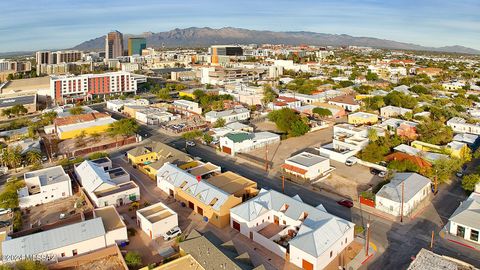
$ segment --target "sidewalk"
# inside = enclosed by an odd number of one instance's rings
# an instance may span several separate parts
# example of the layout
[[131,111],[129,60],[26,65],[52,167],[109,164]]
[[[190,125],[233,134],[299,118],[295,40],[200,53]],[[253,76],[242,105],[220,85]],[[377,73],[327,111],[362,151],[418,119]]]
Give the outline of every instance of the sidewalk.
[[345,269],[358,269],[367,264],[375,255],[377,251],[377,247],[374,243],[370,242],[368,256],[366,255],[365,244],[365,240],[361,238],[357,237],[354,241],[360,243],[362,246],[362,248],[358,254],[349,262],[347,264]]
[[480,245],[464,239],[464,238],[453,235],[449,233],[445,227],[439,232],[440,237],[441,237],[451,242],[461,246],[466,247],[473,250],[480,251]]

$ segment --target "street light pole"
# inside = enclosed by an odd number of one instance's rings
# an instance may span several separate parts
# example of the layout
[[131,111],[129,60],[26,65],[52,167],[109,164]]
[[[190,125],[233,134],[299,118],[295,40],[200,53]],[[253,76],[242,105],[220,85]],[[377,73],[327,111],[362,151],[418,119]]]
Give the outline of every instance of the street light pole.
[[370,221],[367,222],[366,237],[366,245],[365,256],[368,257],[369,255],[369,246],[370,230]]

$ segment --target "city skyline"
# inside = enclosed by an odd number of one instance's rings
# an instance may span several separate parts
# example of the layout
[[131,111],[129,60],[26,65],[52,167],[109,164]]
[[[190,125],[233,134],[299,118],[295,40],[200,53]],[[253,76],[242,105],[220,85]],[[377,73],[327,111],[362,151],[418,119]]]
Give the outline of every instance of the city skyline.
[[[257,30],[286,31],[308,31],[322,33],[372,37],[435,47],[458,45],[480,49],[478,33],[480,26],[480,19],[476,15],[480,10],[480,3],[472,0],[464,0],[455,2],[430,0],[419,3],[410,0],[399,3],[392,1],[346,1],[339,3],[332,1],[323,1],[319,2],[304,0],[295,2],[293,9],[291,1],[265,1],[258,3],[243,0],[242,5],[233,6],[229,3],[217,1],[185,1],[180,4],[173,1],[163,1],[159,3],[148,0],[139,5],[129,1],[104,1],[100,3],[91,0],[66,4],[61,0],[45,2],[23,0],[14,5],[3,6],[4,14],[0,20],[0,33],[3,41],[0,45],[0,52],[23,51],[70,48],[84,41],[104,35],[112,29],[117,29],[124,34],[137,34],[148,31],[157,32],[168,31],[175,28],[202,27],[220,28],[229,26]],[[17,17],[23,18],[20,22]]]

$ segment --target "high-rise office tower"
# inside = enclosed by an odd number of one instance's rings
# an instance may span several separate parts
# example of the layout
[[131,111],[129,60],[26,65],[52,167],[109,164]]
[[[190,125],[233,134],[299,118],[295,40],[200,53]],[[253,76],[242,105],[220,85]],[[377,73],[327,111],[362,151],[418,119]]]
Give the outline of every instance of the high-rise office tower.
[[129,56],[136,55],[141,55],[143,49],[146,49],[146,39],[142,37],[133,37],[128,39],[128,54]]
[[113,59],[123,55],[123,34],[117,31],[111,31],[113,32],[109,32],[106,36],[105,49],[105,58],[108,59]]

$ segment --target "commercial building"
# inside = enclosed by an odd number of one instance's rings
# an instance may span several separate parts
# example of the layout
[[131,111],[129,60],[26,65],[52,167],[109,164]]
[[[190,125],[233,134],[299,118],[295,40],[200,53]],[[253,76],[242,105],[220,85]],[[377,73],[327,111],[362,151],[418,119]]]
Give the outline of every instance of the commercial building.
[[60,199],[63,199],[73,195],[71,181],[70,177],[65,172],[61,166],[57,166],[29,172],[24,174],[25,187],[21,188],[17,191],[19,199],[19,204],[20,208],[25,208],[41,204]]
[[129,56],[136,55],[142,55],[142,50],[146,49],[146,38],[140,37],[130,37],[128,40],[128,54]]
[[298,195],[291,197],[273,190],[266,190],[262,189],[256,197],[230,210],[230,226],[255,242],[284,259],[303,269],[318,270],[323,269],[343,253],[345,249],[354,239],[354,223],[348,221],[328,213],[322,204],[314,207],[304,203]]
[[172,108],[174,111],[183,115],[189,116],[194,115],[201,115],[202,113],[202,109],[198,103],[191,101],[180,99],[182,100],[175,100],[172,104]]
[[392,179],[377,192],[375,197],[376,205],[375,207],[380,210],[394,216],[406,216],[413,212],[416,208],[431,192],[431,180],[423,176],[416,173],[395,173]]
[[2,242],[2,257],[4,263],[35,258],[35,260],[47,262],[56,262],[65,258],[71,257],[87,253],[113,245],[128,241],[127,228],[125,224],[114,207],[110,206],[93,210],[93,217],[80,222],[35,233],[7,240]]
[[238,46],[230,45],[214,45],[216,46],[211,46],[209,49],[212,59],[212,61],[211,59],[212,64],[218,64],[222,61],[222,57],[238,56],[242,56],[243,55],[243,51],[242,47]]
[[283,171],[291,176],[301,178],[307,180],[307,181],[317,179],[317,178],[327,176],[333,169],[330,165],[330,160],[327,158],[307,152],[303,152],[296,155],[285,160],[285,162],[282,166]]
[[220,147],[222,152],[232,155],[235,155],[236,153],[247,152],[255,149],[264,147],[269,144],[280,143],[280,135],[269,132],[259,132],[255,133],[243,132],[231,132],[220,138]]
[[34,94],[32,95],[18,96],[14,97],[14,96],[10,97],[0,98],[0,112],[13,107],[13,106],[20,105],[27,109],[27,113],[32,113],[37,111],[37,96],[38,95]]
[[87,114],[73,115],[60,118],[56,118],[54,121],[54,130],[58,137],[58,138],[62,140],[75,138],[77,136],[84,133],[84,134],[89,135],[96,133],[101,133],[105,132],[109,129],[111,124],[117,121],[109,115],[104,113],[93,112]]
[[235,206],[240,204],[247,199],[256,195],[258,191],[256,183],[232,172],[227,172],[220,174],[211,174],[214,172],[204,170],[196,172],[190,173],[170,163],[165,163],[163,167],[157,172],[157,186],[166,193],[173,197],[184,205],[203,217],[205,221],[207,221],[220,228],[228,226],[230,218],[230,209]]
[[132,106],[130,105],[139,106],[147,106],[151,103],[146,99],[126,99],[124,100],[120,99],[116,99],[114,100],[107,100],[106,105],[107,109],[117,112],[122,112],[123,108],[126,106]]
[[378,116],[375,114],[368,113],[364,112],[355,112],[357,113],[349,114],[348,117],[348,123],[351,124],[358,125],[369,124],[373,124],[377,122],[378,120]]
[[37,66],[39,65],[48,64],[46,65],[52,64],[56,64],[76,62],[82,59],[82,52],[77,50],[63,50],[59,51],[37,51],[36,54],[36,62]]
[[160,237],[171,229],[178,225],[178,217],[177,213],[161,202],[157,203],[141,209],[136,211],[137,221],[137,225],[152,239]]
[[120,206],[136,201],[140,199],[140,190],[136,183],[130,180],[130,176],[122,167],[112,168],[111,160],[107,158],[102,158],[97,160],[87,160],[75,166],[74,170],[77,178],[94,204],[98,207],[111,205]]
[[97,74],[72,75],[52,76],[50,78],[50,96],[54,99],[56,103],[64,103],[87,99],[96,96],[103,96],[115,94],[136,93],[138,80],[129,73],[120,71],[116,72]]
[[210,111],[205,114],[205,119],[207,122],[214,123],[221,118],[225,120],[226,123],[229,123],[239,121],[248,120],[250,117],[250,110],[246,108],[239,106],[233,109],[229,110],[219,111]]
[[106,36],[105,45],[105,59],[114,59],[118,57],[123,56],[124,51],[123,46],[123,34],[118,31],[111,31],[113,32],[109,32]]

